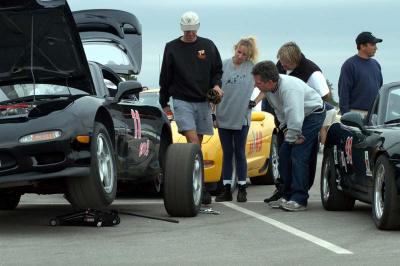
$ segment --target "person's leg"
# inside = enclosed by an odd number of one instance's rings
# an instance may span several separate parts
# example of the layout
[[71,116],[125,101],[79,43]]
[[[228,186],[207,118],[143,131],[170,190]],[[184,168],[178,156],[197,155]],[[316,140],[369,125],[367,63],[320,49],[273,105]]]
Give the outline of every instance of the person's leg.
[[238,187],[237,202],[246,202],[247,200],[246,184],[247,174],[247,163],[245,151],[247,136],[249,130],[249,126],[243,126],[241,130],[234,130],[234,149],[236,165],[236,170],[238,178]]
[[297,145],[293,145],[291,154],[292,168],[292,194],[290,200],[295,202],[303,206],[307,206],[308,192],[310,176],[309,165],[312,159],[313,145],[318,138],[318,133],[322,125],[323,121],[325,117],[325,113],[320,113],[316,114],[312,114],[306,117],[303,122],[302,133],[306,141],[302,144]]
[[219,128],[218,131],[222,149],[223,153],[222,168],[222,176],[224,188],[223,192],[214,199],[218,202],[225,201],[232,201],[231,185],[231,181],[233,169],[232,161],[233,159],[233,130]]
[[279,153],[279,165],[278,167],[281,179],[282,179],[283,183],[281,186],[281,189],[282,195],[285,200],[289,200],[291,198],[292,194],[292,190],[291,186],[292,182],[292,159],[291,161],[292,147],[294,145],[290,145],[288,142],[283,142],[280,148]]

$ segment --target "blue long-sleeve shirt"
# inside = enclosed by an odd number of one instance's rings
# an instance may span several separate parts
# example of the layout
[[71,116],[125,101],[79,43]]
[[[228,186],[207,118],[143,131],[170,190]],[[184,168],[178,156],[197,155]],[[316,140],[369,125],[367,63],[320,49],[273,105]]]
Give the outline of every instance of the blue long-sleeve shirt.
[[375,98],[383,82],[380,64],[376,60],[371,58],[365,60],[356,54],[345,61],[341,69],[338,85],[339,103],[341,114],[348,112],[352,109],[368,110]]

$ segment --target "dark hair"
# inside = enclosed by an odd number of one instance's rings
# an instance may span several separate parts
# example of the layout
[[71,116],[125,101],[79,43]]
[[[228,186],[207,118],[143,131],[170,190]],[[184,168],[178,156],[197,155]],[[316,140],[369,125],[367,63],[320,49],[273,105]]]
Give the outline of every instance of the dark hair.
[[270,80],[276,83],[279,79],[279,73],[277,68],[274,62],[270,61],[266,60],[268,61],[262,61],[258,63],[253,67],[252,72],[253,75],[259,75],[263,81],[263,82],[267,82]]

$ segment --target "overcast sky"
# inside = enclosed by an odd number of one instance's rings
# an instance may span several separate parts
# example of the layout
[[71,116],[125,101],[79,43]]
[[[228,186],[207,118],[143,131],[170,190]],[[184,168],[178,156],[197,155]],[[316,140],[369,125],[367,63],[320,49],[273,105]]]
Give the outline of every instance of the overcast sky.
[[398,16],[400,1],[396,0],[338,0],[334,1],[326,0],[186,0],[121,0],[117,1],[99,0],[68,0],[72,10],[100,8],[121,9],[135,14],[141,22],[143,31],[143,55],[142,70],[138,78],[142,84],[151,87],[158,87],[159,69],[165,43],[180,36],[179,20],[182,13],[189,10],[197,12],[200,16],[201,26],[197,35],[212,39],[220,51],[222,59],[231,57],[233,53],[233,46],[241,37],[250,35],[257,36],[260,54],[259,60],[271,60],[276,61],[276,52],[282,44],[288,41],[295,41],[300,47],[305,55],[321,67],[327,79],[331,81],[336,90],[341,65],[349,57],[356,53],[355,37],[362,31],[372,31],[376,37],[383,39],[383,43],[379,44],[376,59],[381,63],[385,83],[399,80],[400,58],[398,46],[400,35]]

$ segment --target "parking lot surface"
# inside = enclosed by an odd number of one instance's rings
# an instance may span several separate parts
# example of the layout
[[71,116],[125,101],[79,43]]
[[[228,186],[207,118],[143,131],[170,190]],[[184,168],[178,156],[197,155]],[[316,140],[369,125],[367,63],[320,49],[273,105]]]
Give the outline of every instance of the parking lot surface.
[[[47,224],[51,217],[70,212],[71,208],[61,195],[45,196],[25,195],[16,211],[0,211],[0,265],[65,265],[69,264],[86,265],[252,265],[398,265],[397,248],[400,238],[400,233],[396,231],[380,231],[376,229],[371,218],[371,206],[357,202],[355,209],[349,212],[328,212],[323,209],[319,197],[319,178],[310,192],[310,201],[307,211],[294,213],[269,208],[262,200],[273,192],[274,186],[248,186],[248,203],[237,203],[235,200],[229,203],[213,203],[209,206],[222,213],[218,215],[200,213],[196,218],[176,218],[180,223],[174,223],[120,214],[121,223],[113,227],[61,226],[52,227]],[[161,198],[125,197],[116,201],[110,208],[146,215],[168,218]]]

